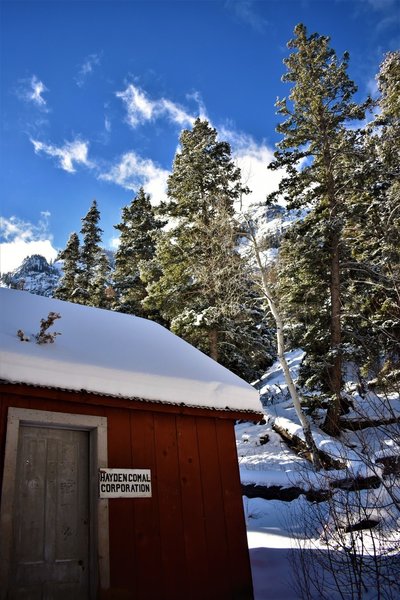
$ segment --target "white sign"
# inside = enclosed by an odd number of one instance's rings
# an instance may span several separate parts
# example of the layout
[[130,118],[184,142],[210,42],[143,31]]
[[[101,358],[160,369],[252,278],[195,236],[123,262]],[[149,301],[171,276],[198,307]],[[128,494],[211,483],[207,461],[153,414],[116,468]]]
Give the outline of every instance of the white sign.
[[151,478],[151,473],[150,469],[113,469],[103,468],[99,470],[99,498],[123,498],[152,497]]

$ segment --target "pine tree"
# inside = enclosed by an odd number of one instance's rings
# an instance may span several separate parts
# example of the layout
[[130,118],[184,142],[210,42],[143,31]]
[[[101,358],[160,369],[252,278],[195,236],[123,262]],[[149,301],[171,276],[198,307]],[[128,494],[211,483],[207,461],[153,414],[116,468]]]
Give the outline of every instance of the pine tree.
[[54,297],[72,302],[105,308],[109,308],[112,298],[110,294],[110,263],[104,251],[100,245],[102,231],[98,225],[100,215],[95,199],[87,214],[82,220],[81,233],[83,237],[82,246],[76,233],[71,234],[65,249],[59,253],[58,258],[63,260],[63,269],[64,273],[59,285],[54,292]]
[[98,260],[93,281],[91,287],[91,305],[100,308],[110,309],[114,298],[113,289],[111,283],[111,266],[106,253],[102,248],[98,256]]
[[175,158],[172,173],[168,180],[168,201],[161,206],[160,213],[169,219],[169,226],[159,241],[154,260],[147,266],[146,273],[148,297],[145,301],[145,306],[158,309],[173,331],[218,361],[247,379],[255,378],[270,361],[270,344],[260,304],[246,264],[237,251],[238,228],[233,217],[235,201],[246,191],[241,184],[239,170],[232,161],[229,144],[218,140],[216,131],[204,120],[196,119],[192,130],[183,130],[180,140],[180,149]]
[[[114,310],[138,316],[156,318],[152,311],[146,310],[143,306],[143,301],[147,294],[145,284],[141,277],[140,271],[141,263],[150,261],[154,257],[155,251],[156,235],[164,223],[156,218],[150,200],[150,196],[144,192],[143,188],[140,188],[138,193],[133,199],[129,205],[123,208],[121,222],[114,226],[120,233],[120,243],[115,258],[115,270],[113,276],[113,283],[115,294],[113,305]],[[144,269],[145,265],[141,264]]]
[[380,94],[377,116],[365,129],[362,140],[360,165],[353,183],[354,191],[351,199],[349,221],[345,233],[351,244],[351,258],[348,267],[353,279],[353,302],[350,308],[352,316],[358,315],[358,335],[363,343],[363,356],[369,368],[375,364],[378,372],[382,356],[385,356],[388,366],[392,365],[394,371],[399,360],[400,328],[400,179],[400,52],[392,52],[385,57],[377,77]]
[[341,349],[342,339],[342,315],[341,248],[346,188],[352,177],[349,157],[354,151],[354,135],[345,127],[348,122],[363,118],[366,108],[350,101],[357,88],[347,75],[348,53],[339,63],[335,51],[329,47],[329,38],[315,33],[309,36],[304,25],[300,24],[294,30],[295,37],[287,44],[293,51],[284,61],[287,68],[282,80],[293,84],[288,98],[277,101],[278,113],[286,119],[276,128],[283,136],[270,169],[287,169],[287,174],[280,183],[278,192],[270,196],[270,202],[280,196],[286,200],[289,208],[298,208],[311,205],[315,216],[324,224],[321,251],[315,256],[315,260],[327,256],[329,261],[327,284],[329,288],[328,298],[321,299],[321,303],[329,303],[330,343],[325,353],[327,367],[326,374],[332,394],[332,402],[329,407],[325,424],[326,430],[333,434],[337,433],[341,407],[342,363]]
[[79,271],[80,245],[78,236],[74,231],[70,236],[64,250],[60,251],[57,258],[63,261],[63,276],[53,294],[54,297],[63,300],[70,301],[74,301],[73,297],[77,286],[77,278]]
[[274,288],[275,295],[279,301],[279,307],[286,326],[286,335],[292,347],[302,347],[307,353],[302,363],[300,371],[299,384],[314,389],[329,393],[329,369],[328,354],[330,343],[330,325],[329,282],[326,275],[329,271],[330,256],[325,247],[325,232],[322,224],[312,212],[303,220],[292,226],[285,235],[281,244],[277,265],[277,278]]
[[389,356],[389,363],[392,367],[392,376],[399,379],[400,365],[400,217],[400,50],[387,54],[381,66],[378,76],[378,84],[381,94],[379,104],[381,111],[381,134],[376,136],[380,161],[381,172],[385,174],[386,186],[382,186],[384,209],[381,214],[381,224],[380,231],[384,230],[383,241],[380,247],[383,254],[381,263],[384,275],[389,283],[389,289],[380,308],[382,316],[381,329],[384,333],[385,347]]
[[81,232],[83,239],[80,254],[80,268],[77,277],[77,287],[73,295],[74,301],[78,303],[93,306],[96,301],[93,294],[98,266],[101,253],[101,246],[100,246],[102,230],[98,225],[100,218],[100,213],[98,209],[96,200],[93,200],[92,204],[87,214],[82,220],[82,225]]

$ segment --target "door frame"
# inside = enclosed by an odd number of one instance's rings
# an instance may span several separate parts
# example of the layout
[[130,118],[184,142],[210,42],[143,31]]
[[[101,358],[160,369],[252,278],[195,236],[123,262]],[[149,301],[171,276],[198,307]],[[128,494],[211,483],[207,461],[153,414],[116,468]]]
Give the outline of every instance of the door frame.
[[87,431],[89,435],[89,496],[90,518],[90,598],[96,598],[98,589],[109,589],[110,572],[109,563],[109,533],[108,500],[99,498],[98,489],[98,468],[107,468],[108,464],[107,451],[107,417],[64,413],[9,407],[8,412],[3,482],[1,496],[0,521],[0,600],[6,599],[12,556],[13,526],[13,509],[16,477],[17,454],[20,429],[20,425]]

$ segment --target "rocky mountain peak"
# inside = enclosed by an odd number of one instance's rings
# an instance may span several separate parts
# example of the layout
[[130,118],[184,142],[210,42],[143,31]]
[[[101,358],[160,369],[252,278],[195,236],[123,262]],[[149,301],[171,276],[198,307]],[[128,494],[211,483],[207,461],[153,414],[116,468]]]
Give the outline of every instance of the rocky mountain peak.
[[60,262],[49,264],[45,257],[41,255],[35,254],[25,258],[20,266],[10,272],[3,274],[0,278],[0,283],[2,287],[9,287],[11,288],[25,290],[35,294],[50,297],[62,274]]

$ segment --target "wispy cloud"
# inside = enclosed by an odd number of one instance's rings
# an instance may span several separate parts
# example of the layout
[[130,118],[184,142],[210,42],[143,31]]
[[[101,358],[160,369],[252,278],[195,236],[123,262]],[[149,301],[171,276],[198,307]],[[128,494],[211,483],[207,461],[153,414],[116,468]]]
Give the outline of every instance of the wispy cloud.
[[37,107],[44,111],[48,111],[47,100],[42,96],[45,92],[49,91],[45,85],[36,75],[32,75],[31,79],[26,79],[20,80],[16,93],[19,98],[27,102],[33,103]]
[[127,110],[127,120],[130,126],[134,128],[148,121],[152,121],[159,118],[164,117],[181,126],[191,126],[196,118],[184,108],[168,99],[164,98],[153,100],[139,87],[131,83],[125,90],[116,93],[116,97],[121,98]]
[[34,103],[41,107],[45,107],[47,103],[46,102],[42,95],[46,91],[48,91],[42,81],[38,80],[36,76],[33,76],[31,80],[31,86],[32,90],[29,97]]
[[88,158],[89,142],[78,139],[78,138],[71,142],[67,142],[62,146],[58,147],[51,144],[46,144],[40,141],[31,138],[30,140],[34,147],[35,153],[43,153],[55,158],[58,159],[59,167],[70,173],[76,172],[75,164],[83,165],[90,168],[94,166],[92,162]]
[[376,10],[386,10],[387,8],[391,8],[396,5],[396,0],[364,0],[366,3]]
[[162,200],[166,199],[166,185],[169,171],[160,167],[150,159],[144,159],[132,151],[124,154],[118,162],[108,172],[100,174],[99,178],[105,181],[111,182],[124,188],[136,192],[142,185],[146,192],[150,194],[154,204],[158,204]]
[[209,120],[205,104],[199,91],[195,91],[191,93],[186,95],[187,100],[192,100],[196,103],[197,107],[197,114],[201,119],[205,119]]
[[155,111],[156,115],[161,115],[165,114],[172,121],[183,127],[184,126],[192,125],[195,119],[195,117],[186,112],[182,107],[178,105],[167,99],[162,98],[156,105],[156,109]]
[[0,223],[0,238],[6,241],[17,239],[23,241],[42,240],[49,237],[49,219],[52,214],[48,211],[42,211],[40,214],[40,219],[36,225],[22,220],[17,217],[13,216],[8,219],[2,217]]
[[125,105],[127,112],[127,120],[130,126],[134,128],[140,124],[153,118],[155,103],[149,100],[146,94],[139,88],[132,84],[129,84],[125,90],[120,92],[116,92],[116,97],[121,98],[121,99]]
[[20,265],[24,258],[33,254],[41,254],[48,260],[54,260],[57,255],[57,251],[53,246],[53,237],[49,231],[49,221],[50,213],[47,211],[43,211],[37,224],[24,221],[15,216],[8,218],[0,217],[0,272],[5,273],[11,271]]
[[398,12],[394,12],[386,16],[380,20],[377,24],[376,29],[379,34],[393,28],[397,33],[397,40],[399,36],[400,26],[400,11]]
[[[400,13],[398,0],[360,0],[352,4],[355,18],[360,14],[368,12],[374,13],[374,26],[370,27],[368,34],[373,39],[385,34],[386,38],[386,48],[395,50],[399,47],[400,37]],[[338,2],[344,2],[347,0],[335,0]],[[380,54],[382,48],[378,48]]]
[[104,127],[106,132],[109,133],[111,132],[112,125],[111,124],[111,120],[106,116],[105,115],[104,123]]
[[268,21],[261,16],[257,11],[253,0],[226,0],[225,7],[229,10],[241,21],[251,26],[256,31],[260,33],[264,32],[267,25],[268,25]]
[[101,54],[91,54],[85,58],[84,62],[80,65],[78,73],[75,79],[78,86],[81,87],[85,84],[87,78],[93,71],[95,67],[100,66],[101,62]]

